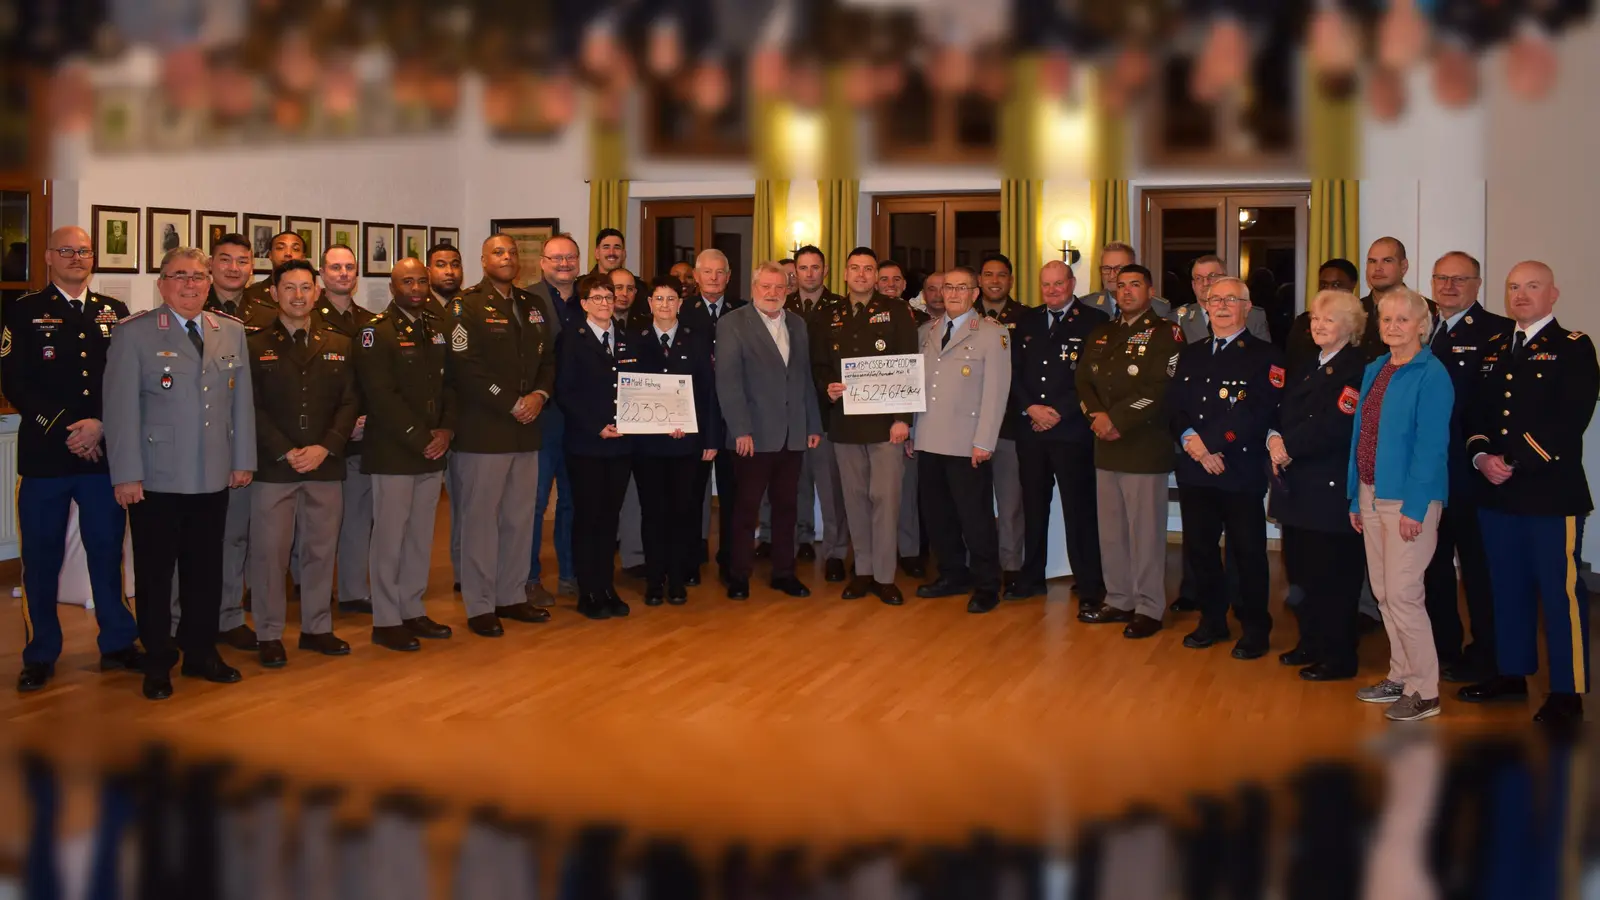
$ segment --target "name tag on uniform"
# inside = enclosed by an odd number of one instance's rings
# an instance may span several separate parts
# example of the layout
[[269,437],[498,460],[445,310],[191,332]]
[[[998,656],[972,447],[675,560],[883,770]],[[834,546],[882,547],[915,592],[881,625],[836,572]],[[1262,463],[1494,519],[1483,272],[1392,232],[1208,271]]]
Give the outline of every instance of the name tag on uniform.
[[486,317],[484,320],[485,324],[492,325],[505,325],[510,323],[510,318],[498,318]]

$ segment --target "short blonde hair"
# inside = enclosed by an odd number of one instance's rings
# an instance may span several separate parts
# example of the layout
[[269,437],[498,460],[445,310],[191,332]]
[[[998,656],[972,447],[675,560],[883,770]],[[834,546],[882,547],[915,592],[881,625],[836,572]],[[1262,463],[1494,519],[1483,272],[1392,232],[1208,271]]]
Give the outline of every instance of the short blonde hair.
[[1309,308],[1312,312],[1319,311],[1324,312],[1348,328],[1350,344],[1359,345],[1365,332],[1367,313],[1360,301],[1352,292],[1334,290],[1321,290],[1313,299]]
[[1383,296],[1379,301],[1377,305],[1380,316],[1383,304],[1393,301],[1400,301],[1405,303],[1413,318],[1420,321],[1426,318],[1430,315],[1427,302],[1420,294],[1406,287],[1401,287]]

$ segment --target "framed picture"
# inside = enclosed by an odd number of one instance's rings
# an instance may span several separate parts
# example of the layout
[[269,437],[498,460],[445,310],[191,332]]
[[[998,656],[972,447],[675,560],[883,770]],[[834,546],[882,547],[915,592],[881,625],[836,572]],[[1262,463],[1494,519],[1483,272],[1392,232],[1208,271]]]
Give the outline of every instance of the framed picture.
[[413,258],[425,262],[427,247],[428,229],[424,226],[409,225],[401,224],[397,228],[398,258]]
[[271,273],[272,265],[269,255],[273,236],[281,230],[281,221],[279,217],[261,214],[245,213],[243,234],[250,242],[252,248],[253,264],[253,271],[257,273]]
[[364,248],[362,273],[364,277],[388,276],[391,272],[396,255],[394,226],[389,223],[365,222],[362,227],[362,243]]
[[182,209],[150,207],[145,210],[145,255],[146,273],[160,273],[161,259],[167,251],[179,248],[191,230],[191,211]]
[[306,259],[316,266],[320,267],[323,246],[322,241],[323,230],[321,218],[284,216],[283,230],[293,232],[300,236],[305,250]]
[[325,250],[329,247],[341,244],[350,248],[359,259],[362,255],[362,247],[360,239],[360,223],[353,220],[326,219],[324,227],[324,239],[321,250]]
[[515,284],[525,288],[541,279],[540,259],[544,242],[561,231],[558,218],[525,218],[521,219],[497,219],[491,221],[491,234],[505,234],[511,236],[516,243],[521,265]]
[[96,254],[94,271],[110,273],[138,273],[140,209],[136,208],[92,205],[92,244]]
[[460,247],[459,229],[454,228],[434,227],[430,229],[429,247],[444,243],[454,247],[459,251]]
[[238,231],[238,215],[234,212],[199,210],[197,214],[194,239],[194,246],[209,255],[213,253],[216,242],[226,234]]

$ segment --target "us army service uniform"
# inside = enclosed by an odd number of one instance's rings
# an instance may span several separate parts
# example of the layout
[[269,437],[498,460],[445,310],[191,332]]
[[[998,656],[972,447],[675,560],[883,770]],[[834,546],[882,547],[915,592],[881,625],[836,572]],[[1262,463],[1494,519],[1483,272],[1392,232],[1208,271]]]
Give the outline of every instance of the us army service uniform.
[[[338,598],[342,603],[370,599],[367,579],[371,535],[373,528],[373,498],[371,480],[361,469],[364,441],[359,438],[347,441],[343,455],[346,469],[342,489],[342,516],[339,530],[337,560]],[[375,315],[352,300],[348,309],[340,313],[324,293],[313,313],[313,326],[329,329],[355,343]],[[358,410],[358,424],[367,412],[363,401]],[[365,401],[359,378],[357,384],[358,399]]]

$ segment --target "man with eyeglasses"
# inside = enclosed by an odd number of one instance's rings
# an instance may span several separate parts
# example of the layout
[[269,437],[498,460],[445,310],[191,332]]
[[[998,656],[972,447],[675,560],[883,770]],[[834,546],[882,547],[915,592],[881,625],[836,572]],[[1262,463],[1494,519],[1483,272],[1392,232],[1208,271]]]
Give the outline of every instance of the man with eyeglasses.
[[23,664],[16,688],[24,693],[43,689],[51,679],[63,642],[57,608],[59,580],[64,561],[70,507],[76,501],[98,628],[101,670],[139,670],[144,658],[136,646],[137,626],[124,598],[121,569],[125,516],[114,498],[102,441],[102,378],[112,335],[129,311],[121,301],[88,290],[94,254],[88,233],[69,225],[51,233],[45,256],[50,285],[4,303],[0,347],[0,382],[19,414],[17,459],[19,479],[16,498],[25,599]]
[[[542,609],[554,606],[554,597],[542,584],[542,552],[545,514],[554,488],[556,506],[551,534],[557,561],[557,594],[576,597],[578,591],[572,545],[574,513],[565,453],[565,415],[555,404],[547,404],[538,418],[541,435],[531,548],[525,593],[529,602]],[[551,343],[545,350],[554,358],[554,345],[575,309],[580,323],[583,316],[576,293],[578,265],[578,244],[570,235],[558,234],[543,244],[540,262],[541,279],[528,287],[528,292],[543,309]],[[506,249],[498,244],[491,252],[500,253]],[[514,245],[508,249],[515,255]]]
[[[1454,682],[1484,681],[1496,675],[1493,618],[1493,595],[1478,511],[1483,478],[1471,467],[1462,420],[1477,394],[1483,358],[1492,351],[1492,338],[1509,333],[1515,326],[1509,318],[1485,310],[1477,301],[1481,283],[1480,262],[1463,251],[1449,251],[1434,263],[1431,288],[1440,318],[1429,343],[1430,351],[1450,372],[1455,390],[1449,457],[1449,502],[1440,516],[1437,547],[1424,576],[1426,604],[1443,680]],[[1460,557],[1460,587],[1465,591],[1472,641],[1463,648],[1464,631],[1460,616],[1456,561]]]
[[[268,256],[272,270],[276,270],[279,265],[292,259],[305,260],[306,252],[303,240],[295,231],[284,231],[274,235],[269,246]],[[275,316],[276,311],[271,292],[272,278],[270,274],[244,289],[244,299],[247,305],[263,305],[272,309]],[[270,325],[272,319],[268,317],[265,324]]]
[[[459,410],[450,465],[460,467],[456,480],[461,489],[462,539],[461,582],[469,629],[483,637],[501,637],[503,618],[529,623],[547,622],[551,615],[530,597],[528,550],[536,547],[536,523],[543,510],[534,503],[542,477],[539,456],[555,442],[540,424],[554,387],[555,371],[553,316],[533,293],[515,286],[519,265],[515,241],[508,235],[493,235],[482,244],[483,281],[451,303],[447,381],[455,387]],[[576,254],[576,242],[564,237],[545,244],[545,252],[567,253]]]
[[[1208,339],[1212,332],[1207,301],[1208,295],[1212,285],[1230,277],[1226,271],[1226,264],[1220,257],[1213,254],[1199,256],[1191,265],[1191,286],[1197,302],[1178,308],[1175,318],[1184,332],[1185,341],[1195,343]],[[1271,342],[1270,327],[1264,310],[1252,305],[1245,326],[1252,335],[1265,341]]]
[[[1136,252],[1132,246],[1123,242],[1109,242],[1100,250],[1098,271],[1102,285],[1102,290],[1080,297],[1079,301],[1088,307],[1096,309],[1115,319],[1118,314],[1117,297],[1118,293],[1116,288],[1118,275],[1123,268],[1136,263]],[[1169,301],[1159,297],[1151,297],[1149,307],[1158,318],[1173,319],[1173,313]]]
[[[231,490],[251,484],[257,461],[253,390],[244,328],[229,316],[202,311],[209,287],[206,255],[191,247],[165,253],[157,286],[164,304],[119,324],[110,346],[103,383],[107,458],[116,501],[127,510],[133,540],[137,621],[145,650],[143,694],[156,701],[172,696],[171,670],[182,651],[182,674],[218,683],[237,683],[241,674],[222,660],[215,647],[222,580],[223,540]],[[171,629],[171,601],[175,566],[182,614],[175,641]]]
[[205,308],[210,311],[221,312],[239,319],[244,325],[248,334],[270,325],[275,320],[277,313],[271,305],[270,293],[264,301],[247,299],[246,292],[253,269],[253,258],[249,240],[243,234],[229,233],[218,238],[212,246],[211,267],[212,281]]
[[[1321,352],[1311,335],[1310,314],[1309,309],[1298,314],[1291,325],[1285,348],[1286,366],[1290,371],[1298,371],[1306,360],[1318,356]],[[1334,290],[1354,294],[1359,286],[1359,274],[1354,264],[1343,258],[1333,258],[1323,263],[1318,271],[1318,291]]]

